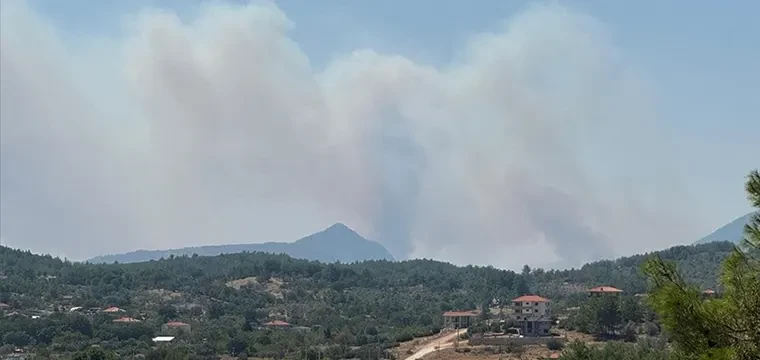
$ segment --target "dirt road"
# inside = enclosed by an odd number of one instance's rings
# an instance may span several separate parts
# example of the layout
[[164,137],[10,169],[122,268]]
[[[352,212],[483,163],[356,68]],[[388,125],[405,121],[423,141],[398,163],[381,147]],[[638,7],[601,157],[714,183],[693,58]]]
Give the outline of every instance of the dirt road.
[[[451,347],[453,347],[453,342],[457,336],[458,332],[453,332],[450,334],[448,334],[436,339],[431,341],[428,343],[423,345],[422,348],[413,354],[405,358],[404,360],[418,360],[426,355],[439,350]],[[466,329],[460,329],[459,334],[466,332]]]

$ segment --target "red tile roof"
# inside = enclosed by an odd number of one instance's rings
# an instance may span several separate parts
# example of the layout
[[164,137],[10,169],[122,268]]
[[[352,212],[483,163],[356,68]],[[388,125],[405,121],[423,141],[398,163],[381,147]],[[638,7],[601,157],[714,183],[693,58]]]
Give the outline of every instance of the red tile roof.
[[588,290],[588,292],[597,293],[620,293],[624,291],[614,287],[608,286],[598,286]]
[[512,300],[512,302],[550,302],[550,300],[536,295],[528,294],[529,295],[524,295],[519,297]]
[[171,321],[166,323],[166,326],[171,327],[181,327],[190,326],[189,324],[182,322],[175,321]]
[[126,323],[132,323],[141,322],[141,320],[136,319],[129,317],[121,317],[123,318],[114,319],[113,322]]
[[715,291],[711,289],[708,289],[702,292],[704,294],[711,295],[716,293]]
[[264,326],[290,326],[290,324],[286,322],[279,320],[273,320],[275,321],[271,321],[264,324]]
[[448,311],[443,314],[444,317],[463,317],[476,316],[479,314],[478,312],[473,310],[474,311]]
[[110,307],[104,310],[103,311],[103,312],[112,313],[119,312],[123,311],[123,310],[117,307]]

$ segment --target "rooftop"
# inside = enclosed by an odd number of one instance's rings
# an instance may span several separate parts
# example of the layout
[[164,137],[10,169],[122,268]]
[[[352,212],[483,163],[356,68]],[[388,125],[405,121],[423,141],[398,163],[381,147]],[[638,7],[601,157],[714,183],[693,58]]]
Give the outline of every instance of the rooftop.
[[171,327],[182,327],[189,326],[191,325],[183,322],[175,321],[170,321],[166,323],[166,326]]
[[479,315],[478,311],[472,310],[468,311],[448,311],[443,314],[444,317],[462,317],[475,316]]
[[550,302],[550,300],[536,295],[531,294],[527,294],[516,298],[511,301],[515,302]]
[[598,286],[588,290],[588,292],[595,293],[621,293],[624,291],[611,286]]
[[290,324],[284,321],[278,320],[273,320],[262,325],[267,326],[290,326]]
[[122,312],[123,310],[117,307],[110,307],[102,311],[108,313]]
[[172,336],[158,336],[154,338],[151,340],[154,342],[170,342],[176,337]]
[[124,323],[134,323],[141,322],[141,320],[132,318],[130,317],[121,317],[123,318],[114,319],[113,322]]

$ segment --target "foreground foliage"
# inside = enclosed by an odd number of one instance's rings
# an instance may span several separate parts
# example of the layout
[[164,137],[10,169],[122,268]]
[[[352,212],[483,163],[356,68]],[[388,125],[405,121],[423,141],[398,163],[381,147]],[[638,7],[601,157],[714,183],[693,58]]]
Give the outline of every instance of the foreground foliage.
[[562,353],[561,360],[678,360],[667,349],[667,344],[661,340],[653,340],[649,339],[640,341],[636,344],[617,342],[608,342],[601,346],[592,346],[579,341],[574,342],[568,345],[567,349]]
[[[654,283],[655,290],[650,298],[650,303],[660,316],[662,323],[672,338],[679,354],[686,359],[726,359],[749,360],[760,359],[760,257],[760,212],[757,212],[745,229],[745,238],[741,246],[735,248],[723,264],[721,280],[722,289],[721,298],[704,300],[697,287],[689,284],[678,271],[675,264],[667,262],[660,258],[654,258],[646,264],[645,270]],[[748,177],[746,185],[749,200],[754,207],[760,209],[760,175],[756,169]]]

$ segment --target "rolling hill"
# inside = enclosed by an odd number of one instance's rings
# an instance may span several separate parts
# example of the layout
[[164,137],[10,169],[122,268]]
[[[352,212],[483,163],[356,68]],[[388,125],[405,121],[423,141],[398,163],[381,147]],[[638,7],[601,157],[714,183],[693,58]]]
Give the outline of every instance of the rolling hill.
[[270,242],[258,244],[247,244],[215,245],[164,250],[142,250],[121,254],[107,255],[95,257],[86,261],[92,263],[111,263],[115,262],[124,263],[142,262],[175,256],[193,255],[206,256],[246,252],[263,252],[277,254],[285,254],[295,258],[325,262],[329,263],[338,261],[345,263],[368,260],[395,260],[389,251],[379,243],[366,239],[342,223],[337,223],[324,230],[308,236],[291,243],[279,242]]
[[728,241],[737,244],[744,238],[744,228],[754,213],[752,212],[738,218],[716,230],[712,233],[695,242],[694,244],[702,244],[711,242]]
[[[508,301],[520,294],[534,292],[549,297],[558,309],[577,306],[587,297],[585,289],[602,284],[623,288],[628,295],[645,292],[649,286],[640,266],[650,254],[593,262],[578,269],[562,270],[535,269],[525,274],[490,267],[458,266],[434,260],[372,261],[338,264],[295,259],[286,255],[257,252],[226,254],[215,256],[180,256],[163,260],[122,264],[93,264],[72,262],[0,246],[0,301],[25,316],[3,317],[0,333],[12,335],[28,344],[33,341],[58,353],[78,351],[105,342],[125,355],[145,352],[149,346],[140,344],[143,338],[148,344],[152,336],[163,335],[163,325],[172,320],[192,324],[192,332],[180,337],[180,346],[187,346],[187,352],[209,355],[227,353],[232,345],[246,344],[260,358],[283,358],[283,349],[290,355],[287,359],[303,358],[300,350],[307,346],[317,346],[332,354],[329,358],[358,358],[369,351],[384,351],[396,343],[439,332],[443,311],[474,308],[495,298]],[[654,253],[665,259],[675,261],[687,280],[702,288],[715,286],[721,261],[732,251],[733,245],[727,241],[676,247]],[[80,314],[69,309],[103,309],[115,306],[123,310],[119,315],[138,319],[126,326],[113,323],[115,317],[95,310]],[[278,331],[264,328],[271,320],[284,320],[301,331]],[[311,241],[318,245],[321,237],[318,232]],[[234,282],[245,283],[236,288]]]

